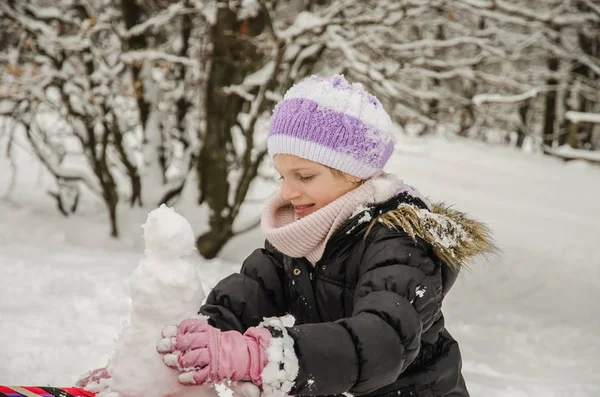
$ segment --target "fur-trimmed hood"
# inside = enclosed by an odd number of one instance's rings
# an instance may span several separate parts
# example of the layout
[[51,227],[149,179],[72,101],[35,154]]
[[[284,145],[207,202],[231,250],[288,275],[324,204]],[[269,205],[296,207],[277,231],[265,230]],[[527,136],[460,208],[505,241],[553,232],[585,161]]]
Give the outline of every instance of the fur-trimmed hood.
[[467,261],[478,255],[485,255],[497,252],[497,248],[491,236],[491,232],[488,226],[441,202],[432,204],[431,209],[420,208],[416,205],[402,202],[394,209],[388,210],[372,220],[366,232],[367,234],[374,224],[379,222],[390,228],[401,228],[414,239],[421,238],[431,245],[436,255],[455,271],[466,265]]
[[478,255],[495,254],[498,250],[492,238],[490,229],[486,224],[474,219],[467,214],[459,211],[442,202],[431,203],[415,188],[405,184],[392,174],[382,174],[375,178],[376,194],[371,203],[357,209],[347,223],[333,239],[332,246],[351,235],[362,235],[366,238],[375,224],[380,223],[391,229],[402,229],[414,240],[420,238],[427,242],[433,249],[436,255],[455,271],[465,266],[470,259]]

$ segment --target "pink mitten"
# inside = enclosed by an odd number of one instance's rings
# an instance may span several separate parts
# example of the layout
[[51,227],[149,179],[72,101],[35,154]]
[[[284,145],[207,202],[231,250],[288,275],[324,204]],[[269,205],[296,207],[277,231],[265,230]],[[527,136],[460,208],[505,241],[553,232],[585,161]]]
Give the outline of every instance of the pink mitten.
[[235,381],[248,380],[258,386],[262,383],[260,374],[268,362],[266,350],[272,335],[266,328],[249,328],[244,335],[236,331],[223,332],[209,325],[205,320],[195,319],[189,319],[184,321],[178,326],[169,326],[164,328],[162,332],[163,339],[158,342],[157,349],[159,353],[164,354],[163,361],[167,366],[178,369],[181,373],[179,377],[179,383],[191,385],[219,382],[226,379]]

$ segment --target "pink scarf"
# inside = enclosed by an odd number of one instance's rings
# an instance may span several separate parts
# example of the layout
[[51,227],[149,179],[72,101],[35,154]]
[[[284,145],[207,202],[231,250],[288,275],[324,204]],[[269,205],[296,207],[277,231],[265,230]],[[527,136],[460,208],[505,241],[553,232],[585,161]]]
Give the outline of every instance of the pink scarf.
[[295,220],[293,209],[289,202],[283,199],[279,191],[274,196],[267,204],[264,210],[261,221],[261,228],[268,241],[281,252],[288,256],[296,258],[304,257],[314,265],[322,256],[327,242],[336,230],[351,217],[362,206],[384,202],[401,192],[407,192],[413,196],[419,198],[430,208],[428,201],[413,187],[405,184],[396,175],[381,172],[365,182],[361,185],[320,209],[302,218]]
[[327,205],[308,215],[299,219],[295,220],[293,209],[288,202],[284,200],[279,192],[268,202],[262,216],[261,227],[269,242],[274,245],[277,249],[288,256],[296,258],[305,257],[314,265],[322,256],[327,242],[332,235],[342,224],[348,220],[358,207],[364,205],[373,199],[376,189],[372,181],[368,179],[366,182]]

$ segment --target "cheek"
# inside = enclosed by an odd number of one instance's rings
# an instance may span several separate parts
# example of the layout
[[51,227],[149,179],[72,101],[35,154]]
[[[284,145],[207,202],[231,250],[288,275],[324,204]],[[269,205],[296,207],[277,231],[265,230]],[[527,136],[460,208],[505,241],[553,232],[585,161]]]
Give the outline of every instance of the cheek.
[[329,184],[320,188],[312,189],[311,196],[312,199],[317,205],[320,208],[334,201],[346,193],[345,188],[347,186],[338,186],[338,184]]

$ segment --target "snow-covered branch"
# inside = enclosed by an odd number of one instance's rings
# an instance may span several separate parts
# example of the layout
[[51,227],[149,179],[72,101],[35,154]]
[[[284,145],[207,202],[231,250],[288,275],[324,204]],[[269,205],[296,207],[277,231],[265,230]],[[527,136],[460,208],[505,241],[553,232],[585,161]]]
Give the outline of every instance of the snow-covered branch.
[[350,17],[340,15],[347,7],[356,6],[355,0],[338,0],[331,5],[321,14],[316,14],[305,11],[299,13],[291,26],[282,31],[278,32],[278,36],[282,39],[290,42],[299,37],[305,35],[309,32],[320,30],[332,26],[339,25],[350,26],[354,28],[361,26],[369,26],[388,25],[393,26],[398,22],[399,18],[388,18],[390,13],[400,8],[400,5],[392,5],[383,10],[374,9],[369,12]]
[[418,66],[430,69],[448,69],[471,68],[475,66],[480,65],[485,58],[481,53],[475,56],[470,58],[446,59],[440,59],[420,57],[411,60],[411,65]]
[[600,75],[600,58],[593,58],[583,53],[579,50],[574,50],[568,51],[561,46],[553,43],[547,42],[542,42],[540,45],[547,49],[557,56],[563,59],[571,60],[579,62],[593,70],[596,74]]
[[156,50],[140,50],[136,51],[131,51],[120,53],[120,59],[124,62],[129,64],[142,61],[164,61],[169,63],[180,64],[195,68],[199,67],[200,65],[198,61],[189,57],[179,56]]
[[583,160],[591,162],[600,164],[600,151],[592,151],[579,149],[575,149],[568,145],[562,145],[562,146],[555,148],[547,146],[543,148],[544,152],[553,156],[561,158],[568,161],[571,160]]
[[585,5],[597,15],[600,17],[600,5],[599,5],[595,3],[591,0],[582,0]]
[[596,23],[600,22],[600,16],[590,13],[579,13],[575,15],[566,14],[559,8],[551,11],[542,12],[536,9],[530,9],[522,4],[511,3],[503,0],[484,1],[480,0],[457,0],[457,3],[461,3],[477,9],[482,9],[494,11],[501,11],[503,15],[518,18],[522,21],[530,22],[534,21],[559,27],[590,22]]
[[94,193],[99,196],[101,196],[101,191],[97,179],[84,169],[77,167],[71,167],[61,164],[57,161],[56,156],[52,154],[50,150],[43,142],[44,140],[37,136],[36,128],[34,124],[25,125],[25,129],[31,145],[37,156],[46,167],[57,179],[61,179],[67,181],[81,181]]
[[525,28],[543,30],[549,37],[556,38],[560,35],[551,29],[548,29],[541,21],[532,21],[518,16],[508,15],[504,13],[494,11],[494,10],[481,4],[475,5],[472,1],[456,0],[452,2],[453,6],[470,12],[473,14],[495,21],[499,23],[508,25],[513,24]]
[[49,38],[56,38],[56,34],[55,30],[51,28],[48,24],[36,19],[30,18],[23,13],[20,13],[16,10],[12,8],[5,2],[0,2],[0,15],[5,15],[15,21],[19,23],[26,29],[32,32],[41,34]]
[[506,57],[506,53],[501,49],[490,46],[485,40],[473,37],[458,37],[446,40],[437,40],[427,39],[404,44],[390,44],[389,46],[392,50],[400,52],[403,51],[409,51],[433,48],[453,48],[462,44],[471,44],[481,48],[489,52],[494,55],[501,57]]
[[168,5],[167,9],[151,17],[143,22],[132,27],[122,34],[122,37],[127,38],[144,34],[147,30],[159,28],[172,22],[175,17],[187,14],[200,14],[199,10],[195,8],[189,8],[183,2]]
[[575,111],[567,111],[565,114],[565,118],[569,120],[574,123],[587,122],[596,124],[600,124],[600,113],[579,112]]
[[472,102],[476,105],[479,106],[485,103],[516,103],[524,101],[528,99],[534,98],[543,93],[554,89],[556,88],[540,87],[536,87],[520,94],[513,95],[491,94],[480,94],[476,95],[472,98]]
[[57,20],[63,23],[75,24],[76,22],[67,14],[60,7],[62,6],[43,6],[38,3],[34,4],[27,3],[22,5],[23,9],[27,11],[29,14],[33,15],[36,20],[44,21]]
[[341,22],[341,19],[337,20],[332,18],[331,19],[322,17],[309,12],[301,12],[296,18],[293,25],[284,30],[279,32],[278,35],[282,40],[292,41],[297,37],[305,34],[310,31],[325,27],[335,23]]

